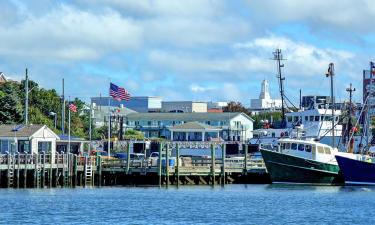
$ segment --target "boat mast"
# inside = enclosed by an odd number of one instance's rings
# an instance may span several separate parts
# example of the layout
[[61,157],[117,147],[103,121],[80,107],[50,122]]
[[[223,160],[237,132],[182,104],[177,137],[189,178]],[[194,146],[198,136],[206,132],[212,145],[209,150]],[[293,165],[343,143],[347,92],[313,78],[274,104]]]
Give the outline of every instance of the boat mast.
[[286,126],[285,112],[284,99],[284,89],[283,82],[285,79],[285,77],[282,77],[281,68],[284,67],[284,64],[281,64],[281,60],[285,60],[281,52],[281,49],[277,49],[275,50],[277,51],[273,52],[274,58],[272,59],[277,61],[278,72],[277,77],[279,80],[279,88],[281,99],[281,103],[282,103],[281,107],[282,117],[282,128],[285,128]]
[[374,72],[375,65],[374,67],[374,62],[370,62],[370,68],[369,75],[370,79],[369,90],[367,104],[367,111],[365,119],[366,119],[366,146],[368,147],[371,142],[370,138],[371,118],[373,105],[372,101],[373,95],[373,90],[374,82],[373,77],[375,70]]
[[334,68],[334,64],[332,63],[329,64],[328,72],[326,73],[326,77],[330,77],[331,93],[331,100],[332,122],[332,146],[334,149],[335,143],[335,136],[334,132],[335,124],[335,119],[334,115],[335,109],[335,103],[333,95],[333,84]]
[[351,135],[352,129],[352,119],[351,121],[352,113],[352,97],[353,93],[356,89],[352,87],[352,83],[351,82],[349,88],[346,88],[346,91],[349,92],[349,106],[348,111],[349,109],[348,116],[349,116],[348,121],[347,128],[345,133],[346,133],[348,139],[347,139],[349,144],[347,145],[350,147],[350,151],[352,151],[351,145],[352,133]]

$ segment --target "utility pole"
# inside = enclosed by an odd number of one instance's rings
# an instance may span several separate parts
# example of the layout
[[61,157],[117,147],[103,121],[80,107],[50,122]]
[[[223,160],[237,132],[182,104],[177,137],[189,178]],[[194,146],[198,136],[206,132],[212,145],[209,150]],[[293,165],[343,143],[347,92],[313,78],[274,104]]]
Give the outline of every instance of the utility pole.
[[65,132],[65,125],[64,127],[65,123],[65,102],[64,87],[64,77],[62,80],[62,110],[61,123],[61,127],[62,133],[64,136]]
[[335,118],[334,114],[335,110],[335,103],[333,95],[333,77],[335,72],[334,69],[334,64],[330,62],[328,70],[326,74],[326,77],[330,77],[331,93],[331,97],[332,109],[331,107],[332,115],[332,145],[333,149],[335,145],[335,136],[334,132],[335,126]]
[[28,70],[26,67],[25,76],[25,126],[28,126],[28,92],[29,94],[28,85]]
[[279,89],[282,102],[282,109],[281,107],[282,113],[282,127],[284,128],[286,125],[285,113],[284,100],[284,91],[283,82],[285,79],[285,77],[282,77],[282,73],[281,68],[285,65],[280,63],[282,62],[280,61],[285,60],[281,52],[281,49],[277,49],[275,50],[277,51],[273,52],[274,58],[272,59],[277,61],[277,66],[278,72],[277,77],[279,80]]

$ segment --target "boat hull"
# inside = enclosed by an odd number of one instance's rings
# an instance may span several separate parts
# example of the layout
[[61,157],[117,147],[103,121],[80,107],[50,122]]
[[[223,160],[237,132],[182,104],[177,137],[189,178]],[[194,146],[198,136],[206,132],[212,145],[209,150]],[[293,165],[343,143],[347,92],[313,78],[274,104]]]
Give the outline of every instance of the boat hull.
[[273,183],[298,183],[302,184],[325,185],[340,185],[344,184],[343,178],[339,172],[339,168],[338,165],[329,164],[303,158],[293,156],[272,151],[263,149],[261,149],[262,156],[266,165],[267,170]]
[[373,163],[348,158],[340,156],[336,156],[336,159],[342,172],[345,182],[345,184],[350,185],[375,185],[375,164]]

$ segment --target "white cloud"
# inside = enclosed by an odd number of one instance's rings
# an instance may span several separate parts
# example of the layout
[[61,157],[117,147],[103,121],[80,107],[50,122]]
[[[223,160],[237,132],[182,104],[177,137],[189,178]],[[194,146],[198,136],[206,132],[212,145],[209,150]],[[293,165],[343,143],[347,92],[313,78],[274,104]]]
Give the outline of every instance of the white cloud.
[[98,15],[82,11],[66,5],[60,7],[52,10],[49,13],[39,17],[29,15],[27,19],[15,24],[11,27],[0,27],[0,44],[0,54],[6,57],[23,58],[33,57],[35,59],[64,60],[89,60],[96,59],[110,52],[117,52],[126,49],[135,49],[141,45],[143,38],[143,30],[132,21],[124,18],[115,12],[111,12]]
[[334,30],[344,30],[350,32],[356,31],[357,32],[368,33],[373,31],[369,27],[369,23],[375,15],[375,6],[373,1],[369,0],[343,0],[339,1],[333,0],[317,0],[311,1],[289,0],[275,0],[259,1],[247,0],[249,8],[254,16],[262,25],[267,24],[281,24],[288,22],[306,23],[313,29],[324,31],[328,31],[327,27]]

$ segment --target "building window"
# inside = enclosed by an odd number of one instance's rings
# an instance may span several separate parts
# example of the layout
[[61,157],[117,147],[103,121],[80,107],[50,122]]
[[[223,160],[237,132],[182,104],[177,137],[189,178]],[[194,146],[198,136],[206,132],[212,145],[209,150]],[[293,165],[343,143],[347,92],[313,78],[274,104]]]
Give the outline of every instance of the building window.
[[9,149],[9,140],[0,140],[0,150],[2,154],[6,153]]
[[19,141],[18,144],[18,152],[23,153],[28,153],[32,152],[30,150],[30,141],[26,140],[28,141]]
[[39,154],[41,152],[50,153],[51,151],[51,147],[52,143],[50,142],[38,142],[38,150]]

